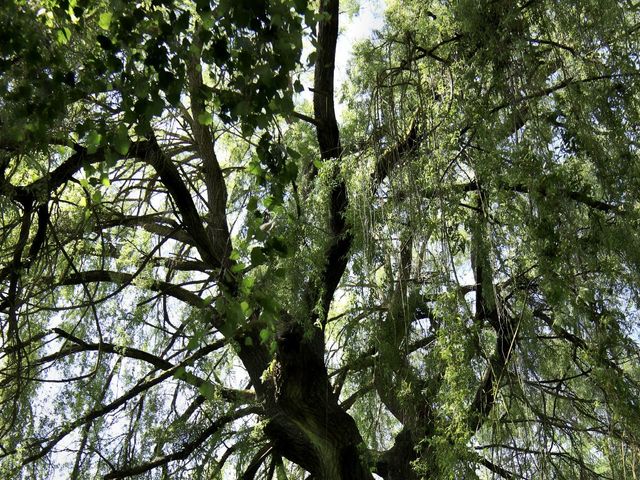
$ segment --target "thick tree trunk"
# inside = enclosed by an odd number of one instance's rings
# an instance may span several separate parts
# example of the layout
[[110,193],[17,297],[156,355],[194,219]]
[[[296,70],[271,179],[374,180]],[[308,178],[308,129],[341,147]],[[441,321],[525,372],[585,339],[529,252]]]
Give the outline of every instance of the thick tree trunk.
[[372,480],[364,453],[366,449],[354,420],[338,405],[338,399],[332,390],[324,360],[324,343],[321,330],[314,327],[312,335],[307,334],[299,323],[289,323],[287,329],[278,336],[276,359],[268,365],[262,362],[267,358],[259,352],[263,347],[242,347],[240,355],[249,371],[256,389],[264,399],[267,424],[265,431],[273,443],[275,451],[310,472],[314,480]]
[[386,480],[414,480],[418,478],[411,464],[417,457],[417,453],[415,450],[415,444],[412,438],[411,430],[403,429],[396,437],[394,446],[383,455],[376,464],[376,473]]

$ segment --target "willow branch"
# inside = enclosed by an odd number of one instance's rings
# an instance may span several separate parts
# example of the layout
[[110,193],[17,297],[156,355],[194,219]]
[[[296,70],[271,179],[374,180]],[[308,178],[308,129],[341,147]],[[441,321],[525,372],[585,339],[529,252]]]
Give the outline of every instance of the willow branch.
[[221,417],[193,439],[185,444],[183,448],[172,453],[163,456],[157,457],[148,462],[126,469],[112,471],[103,477],[106,480],[122,479],[138,475],[177,460],[183,460],[187,458],[208,439],[228,424],[237,419],[252,414],[256,414],[260,413],[262,408],[259,406],[252,406],[237,410],[230,414]]

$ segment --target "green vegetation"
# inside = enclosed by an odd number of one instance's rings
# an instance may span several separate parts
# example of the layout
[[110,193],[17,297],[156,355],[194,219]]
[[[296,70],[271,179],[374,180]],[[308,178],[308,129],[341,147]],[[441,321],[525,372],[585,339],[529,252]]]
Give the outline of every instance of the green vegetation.
[[[358,3],[333,0],[5,0],[0,7],[0,478],[13,479],[69,478],[394,480],[429,479],[630,479],[640,476],[640,3],[630,0],[397,0],[387,2],[383,29],[355,47],[348,80],[340,89],[334,78],[340,11],[353,15]],[[345,107],[336,119],[337,100]]]

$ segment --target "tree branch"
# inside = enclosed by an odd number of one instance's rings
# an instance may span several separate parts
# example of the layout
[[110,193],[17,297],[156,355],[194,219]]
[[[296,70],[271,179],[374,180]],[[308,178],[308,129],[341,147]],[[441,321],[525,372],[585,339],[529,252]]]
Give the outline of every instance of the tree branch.
[[[136,278],[136,275],[127,273],[105,270],[90,270],[71,274],[62,279],[59,285],[74,285],[99,282],[109,282],[126,286],[132,284]],[[157,280],[150,280],[137,287],[154,291],[167,295],[182,301],[196,308],[211,309],[210,303],[206,301],[196,294],[185,289],[169,283]]]
[[[232,250],[231,240],[228,227],[226,214],[227,192],[226,184],[215,152],[214,137],[210,126],[200,123],[201,116],[206,113],[200,57],[193,56],[187,66],[192,119],[191,125],[198,151],[202,160],[205,183],[207,191],[208,215],[208,225],[207,230],[212,243],[214,254],[219,262],[229,268],[229,257]],[[199,36],[195,34],[194,39],[196,45],[200,43]]]
[[183,460],[187,458],[209,438],[228,424],[237,419],[252,414],[258,414],[263,409],[259,406],[250,406],[245,408],[237,410],[230,414],[221,417],[212,424],[193,439],[185,444],[182,449],[166,455],[157,457],[148,462],[140,464],[136,466],[120,470],[115,470],[107,474],[102,478],[106,480],[122,479],[138,475],[177,460]]
[[[316,126],[316,132],[322,161],[339,160],[342,154],[339,129],[335,115],[334,100],[334,79],[335,57],[338,33],[339,0],[328,0],[320,2],[319,14],[329,16],[318,24],[318,36],[317,57],[314,75],[314,115]],[[321,322],[325,322],[334,293],[347,266],[349,252],[353,239],[345,218],[348,206],[348,195],[345,182],[340,178],[339,165],[333,164],[335,182],[329,193],[330,208],[329,206],[331,238],[325,252],[325,259],[319,287],[309,286],[308,291],[320,294],[320,305],[322,309]],[[317,298],[312,299],[310,307],[314,308]]]
[[196,243],[196,247],[202,258],[212,268],[221,268],[223,259],[218,255],[210,238],[205,229],[190,192],[182,180],[179,172],[175,165],[169,158],[165,156],[154,137],[152,139],[138,142],[130,147],[130,153],[151,165],[159,175],[162,182],[169,192],[178,209],[185,228]]

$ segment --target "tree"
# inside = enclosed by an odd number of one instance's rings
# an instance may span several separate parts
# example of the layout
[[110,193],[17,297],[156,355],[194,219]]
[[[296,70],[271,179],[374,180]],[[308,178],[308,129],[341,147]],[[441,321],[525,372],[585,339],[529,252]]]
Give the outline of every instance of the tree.
[[217,0],[149,0],[131,4],[114,0],[9,0],[0,7],[0,316],[3,334],[0,367],[0,470],[3,478],[310,478],[315,480],[446,478],[636,478],[640,442],[638,315],[640,278],[639,37],[640,6],[632,1],[390,1],[383,30],[356,48],[343,94],[347,109],[337,122],[334,73],[340,13],[338,0]]

